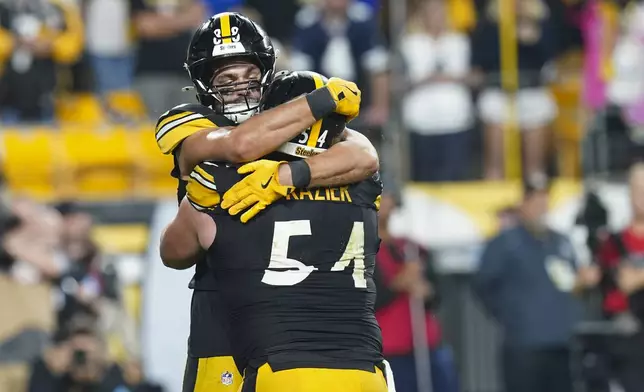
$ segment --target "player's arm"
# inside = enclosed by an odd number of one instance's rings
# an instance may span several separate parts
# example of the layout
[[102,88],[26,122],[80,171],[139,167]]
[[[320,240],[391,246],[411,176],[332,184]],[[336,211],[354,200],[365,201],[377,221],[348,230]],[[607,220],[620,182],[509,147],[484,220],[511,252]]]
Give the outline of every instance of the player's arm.
[[[310,180],[307,187],[335,186],[350,184],[361,181],[369,178],[379,170],[379,159],[376,149],[367,137],[354,130],[345,129],[342,141],[331,146],[327,151],[304,160],[310,171]],[[295,186],[291,165],[283,164],[279,168],[279,183],[287,186]]]
[[170,268],[180,270],[187,269],[193,266],[201,253],[210,246],[214,240],[216,233],[216,226],[213,220],[207,215],[197,211],[191,207],[188,201],[185,198],[181,203],[178,211],[175,217],[162,233],[160,245],[160,255],[164,265]]
[[282,144],[298,135],[304,130],[312,126],[316,121],[333,112],[344,115],[351,119],[358,115],[360,104],[360,91],[354,83],[335,78],[332,78],[327,85],[296,99],[256,115],[234,128],[205,129],[190,135],[183,141],[179,155],[179,164],[182,176],[187,176],[198,163],[209,160],[220,160],[232,162],[246,162],[255,160],[275,150]]
[[247,210],[241,217],[241,221],[245,223],[258,213],[277,200],[287,195],[295,188],[341,185],[349,184],[369,178],[379,169],[378,157],[375,149],[366,137],[352,130],[345,130],[344,141],[335,144],[328,150],[314,157],[303,160],[286,163],[267,160],[261,160],[249,163],[238,169],[239,174],[250,174],[238,182],[225,193],[220,207],[228,210],[231,215],[236,215],[242,211]]

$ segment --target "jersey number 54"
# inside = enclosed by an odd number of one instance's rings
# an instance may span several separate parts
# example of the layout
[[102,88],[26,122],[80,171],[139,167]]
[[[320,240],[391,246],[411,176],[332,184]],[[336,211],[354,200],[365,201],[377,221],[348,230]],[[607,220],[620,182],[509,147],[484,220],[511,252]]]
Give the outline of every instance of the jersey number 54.
[[[296,220],[275,223],[270,262],[263,276],[262,282],[269,285],[280,286],[292,286],[305,280],[317,268],[313,266],[308,266],[301,261],[287,257],[290,237],[294,236],[311,235],[311,226],[309,220]],[[352,276],[356,288],[367,288],[365,277],[364,238],[364,222],[354,222],[350,236],[343,254],[333,266],[330,271],[343,271],[353,262],[353,271]]]

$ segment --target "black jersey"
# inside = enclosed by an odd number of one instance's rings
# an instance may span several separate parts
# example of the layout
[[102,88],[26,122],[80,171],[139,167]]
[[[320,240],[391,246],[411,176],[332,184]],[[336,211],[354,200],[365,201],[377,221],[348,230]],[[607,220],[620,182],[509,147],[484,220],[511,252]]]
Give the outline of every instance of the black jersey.
[[[205,173],[198,167],[190,174],[189,182],[181,179],[176,152],[182,141],[191,135],[204,129],[212,129],[222,127],[235,126],[233,122],[227,118],[200,104],[187,104],[177,105],[160,116],[155,127],[155,136],[158,146],[163,154],[174,154],[174,167],[170,175],[178,179],[177,197],[179,202],[186,196],[187,187],[191,187],[193,195],[190,201],[195,207],[204,206],[210,207],[219,203],[220,197],[213,178]],[[198,261],[196,265],[196,273],[190,284],[190,288],[202,290],[216,290],[213,276],[208,273],[206,263]]]
[[[191,303],[191,319],[188,352],[191,357],[202,358],[222,356],[230,356],[232,352],[228,336],[228,324],[226,318],[226,308],[217,290],[214,274],[209,273],[208,266],[204,256],[200,256],[196,263],[195,274],[188,286],[194,290]],[[188,182],[181,179],[176,151],[179,145],[187,137],[203,129],[214,128],[234,125],[230,120],[199,104],[182,104],[161,115],[156,125],[155,134],[159,148],[164,153],[174,155],[174,168],[170,174],[178,180],[177,197],[179,204],[186,195],[188,186],[194,188],[196,184],[210,192],[194,192],[203,197],[198,201],[207,205],[218,203],[219,198],[213,178],[207,175],[203,177],[202,172],[198,167],[191,174]]]
[[[232,345],[237,362],[257,366],[267,361],[274,370],[308,367],[363,369],[373,371],[374,365],[382,360],[381,334],[374,314],[375,286],[372,278],[376,254],[379,246],[376,208],[382,188],[379,180],[374,179],[349,186],[295,191],[287,198],[273,204],[245,225],[218,207],[208,211],[217,224],[217,237],[208,252],[209,269],[215,273],[218,287],[228,308]],[[217,178],[218,187],[222,193],[241,178],[233,166],[210,164],[207,170]]]

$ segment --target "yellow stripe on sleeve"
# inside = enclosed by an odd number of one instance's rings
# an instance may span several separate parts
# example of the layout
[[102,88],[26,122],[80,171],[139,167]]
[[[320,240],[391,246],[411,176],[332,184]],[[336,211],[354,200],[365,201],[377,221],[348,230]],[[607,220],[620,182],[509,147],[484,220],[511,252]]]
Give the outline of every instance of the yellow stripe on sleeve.
[[169,123],[176,120],[186,117],[189,115],[194,114],[193,112],[187,111],[186,112],[182,112],[174,115],[168,116],[162,119],[160,119],[157,125],[156,129],[156,133],[165,126]]
[[195,133],[205,129],[218,127],[213,122],[203,117],[202,115],[194,113],[190,115],[169,123],[165,126],[158,129],[156,136],[157,143],[161,151],[165,154],[169,154],[186,138]]
[[204,186],[210,189],[215,190],[217,189],[213,176],[207,172],[200,166],[196,166],[190,176],[200,183]]
[[381,199],[381,195],[378,195],[374,203],[374,205],[376,209],[376,211],[379,211],[380,209]]
[[[321,118],[312,126],[309,138],[307,142],[307,147],[316,147],[317,140],[319,138],[323,120]],[[315,88],[317,89],[324,86],[324,82],[321,76],[315,73],[311,73],[315,83]]]
[[212,208],[216,206],[220,203],[220,197],[219,193],[215,190],[209,188],[197,180],[191,175],[186,186],[187,196],[190,202],[199,206],[205,209]]

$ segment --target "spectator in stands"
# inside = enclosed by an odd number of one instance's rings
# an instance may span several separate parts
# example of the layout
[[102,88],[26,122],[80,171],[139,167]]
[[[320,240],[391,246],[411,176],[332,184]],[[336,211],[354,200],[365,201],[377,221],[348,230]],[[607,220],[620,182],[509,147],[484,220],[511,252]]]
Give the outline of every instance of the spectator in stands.
[[[612,103],[621,107],[621,116],[630,133],[631,140],[640,145],[644,144],[644,2],[638,1],[630,4],[623,13],[623,28],[618,38],[611,58],[615,68],[614,76],[609,85],[609,97]],[[641,156],[641,152],[636,156]]]
[[115,392],[126,391],[161,391],[160,387],[142,383],[128,385],[121,368],[108,359],[105,339],[96,331],[90,318],[77,317],[68,327],[59,333],[56,344],[45,352],[43,356],[33,364],[28,392],[66,392],[80,390],[84,391],[95,390]]
[[0,70],[4,70],[0,77],[0,116],[4,122],[29,121],[48,121],[53,119],[54,111],[53,93],[56,86],[56,63],[69,64],[77,60],[82,51],[83,39],[82,22],[77,8],[73,2],[56,0],[17,0],[0,3]]
[[[385,193],[382,197],[379,214],[379,235],[382,241],[380,249],[376,257],[376,267],[374,275],[377,289],[376,317],[382,330],[383,340],[383,353],[390,364],[396,379],[396,390],[400,392],[414,392],[427,389],[429,385],[422,386],[422,380],[431,382],[434,391],[447,392],[458,392],[457,377],[451,351],[441,343],[441,335],[440,326],[434,314],[439,300],[438,279],[430,253],[416,244],[408,240],[394,237],[390,234],[388,226],[391,214],[395,207],[395,198]],[[428,354],[429,368],[421,373],[416,371],[422,356]],[[412,306],[418,306],[420,313],[420,321],[414,320]],[[415,343],[421,345],[414,350]],[[428,374],[432,376],[425,378]]]
[[[545,85],[544,72],[547,64],[553,60],[556,54],[556,38],[549,23],[547,6],[540,0],[519,0],[515,2],[517,7],[518,73],[518,89],[515,94],[518,125],[523,132],[524,172],[528,174],[545,171],[548,131],[549,124],[554,120],[557,110],[556,104]],[[480,18],[479,24],[473,34],[472,53],[471,64],[477,78],[484,88],[478,99],[479,113],[485,127],[485,178],[490,179],[502,179],[504,175],[504,129],[510,120],[509,113],[509,93],[502,89],[501,70],[501,43],[499,34],[498,1],[492,0],[487,8],[486,14]]]
[[28,378],[28,364],[40,355],[55,327],[54,307],[51,300],[52,296],[50,280],[56,279],[62,267],[57,245],[60,220],[53,211],[25,199],[0,205],[0,312],[2,315],[0,325],[0,391],[24,391]]
[[596,0],[581,2],[580,16],[579,21],[584,43],[583,86],[583,103],[592,121],[595,114],[606,107],[607,83],[613,75],[611,56],[613,51],[618,28],[617,14],[618,10],[615,2]]
[[601,285],[603,293],[603,310],[607,317],[630,330],[625,336],[612,338],[610,345],[611,368],[615,377],[620,383],[626,392],[644,391],[644,331],[641,326],[644,322],[644,261],[642,257],[644,253],[644,164],[638,163],[631,168],[630,177],[630,193],[633,215],[632,221],[626,229],[608,237],[600,248],[599,257],[603,273]]
[[410,140],[412,179],[416,181],[452,181],[464,179],[469,165],[470,135],[468,131],[473,124],[473,115],[471,94],[465,80],[469,73],[470,48],[467,36],[449,29],[446,8],[443,0],[425,0],[413,11],[407,34],[402,38],[401,49],[408,73],[409,84],[404,89],[408,91],[403,104],[403,119],[406,127],[410,132]]
[[162,113],[176,105],[191,100],[193,96],[182,93],[182,88],[190,83],[183,67],[187,45],[190,41],[192,34],[205,19],[204,6],[201,0],[173,0],[154,2],[143,0],[131,0],[131,13],[138,39],[137,60],[135,71],[136,78],[135,84],[144,101],[150,116],[155,119]]
[[102,96],[115,92],[124,91],[131,89],[133,80],[133,61],[130,32],[129,4],[127,0],[83,0],[87,41],[86,48],[92,66],[96,91]]
[[599,279],[599,271],[592,267],[579,267],[571,243],[566,237],[548,228],[545,222],[548,205],[548,183],[546,177],[534,175],[524,182],[524,196],[519,209],[520,223],[503,231],[488,242],[482,256],[480,267],[473,280],[473,287],[486,309],[498,322],[503,330],[502,362],[503,376],[506,391],[519,392],[572,392],[569,345],[574,326],[581,320],[582,313],[581,304],[573,293],[584,288],[595,286]]
[[[289,69],[289,54],[286,47],[282,44],[280,40],[272,35],[272,31],[267,31],[270,37],[277,55],[276,64],[276,72],[281,70],[285,70]],[[247,6],[241,8],[240,12],[248,17],[255,22],[261,26],[265,26],[264,19],[263,15],[257,11],[257,9]]]
[[73,203],[67,202],[58,205],[58,209],[63,214],[64,220],[63,237],[67,256],[70,261],[70,267],[60,278],[60,288],[64,295],[64,301],[59,313],[59,325],[64,325],[77,314],[82,313],[98,317],[99,327],[102,334],[118,337],[129,359],[136,358],[140,355],[139,343],[134,322],[124,309],[120,296],[120,289],[117,274],[113,264],[104,262],[103,256],[91,237],[93,222],[92,217]]
[[389,93],[387,69],[388,65],[388,54],[381,41],[378,24],[370,7],[363,3],[350,0],[319,0],[313,5],[304,7],[296,16],[296,27],[292,42],[291,68],[295,70],[313,70],[329,77],[334,76],[358,82],[363,92],[363,110],[356,126],[360,128],[359,123],[375,127],[382,126],[388,118],[389,100]]

